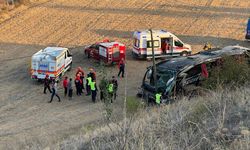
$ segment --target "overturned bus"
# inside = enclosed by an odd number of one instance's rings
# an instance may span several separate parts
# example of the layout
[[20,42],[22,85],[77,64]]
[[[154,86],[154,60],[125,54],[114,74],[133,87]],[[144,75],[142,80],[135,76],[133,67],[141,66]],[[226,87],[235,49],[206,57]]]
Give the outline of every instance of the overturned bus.
[[156,82],[154,82],[153,71],[153,66],[148,67],[144,76],[141,87],[139,90],[138,95],[140,97],[142,97],[149,102],[151,101],[155,102],[155,93],[162,93],[162,98],[161,103],[167,103],[174,99],[178,94],[184,90],[189,87],[189,85],[195,86],[199,85],[199,82],[204,79],[208,78],[208,72],[213,66],[217,66],[221,64],[223,60],[222,59],[223,56],[244,56],[250,57],[250,49],[244,47],[238,46],[228,46],[221,49],[214,49],[207,51],[203,51],[193,55],[186,57],[180,57],[174,58],[160,62],[156,66]]

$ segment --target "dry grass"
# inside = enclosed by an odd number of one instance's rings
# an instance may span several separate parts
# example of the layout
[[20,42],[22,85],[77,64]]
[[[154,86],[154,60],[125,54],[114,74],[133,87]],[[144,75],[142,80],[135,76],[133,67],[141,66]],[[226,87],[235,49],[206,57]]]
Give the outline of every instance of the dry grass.
[[126,128],[123,123],[109,124],[108,127],[104,127],[95,131],[95,134],[90,137],[86,138],[86,136],[80,137],[75,137],[65,141],[60,145],[60,149],[237,149],[241,150],[249,149],[250,139],[250,120],[250,106],[249,102],[250,96],[250,88],[245,86],[234,91],[222,90],[215,92],[207,97],[198,97],[189,101],[184,99],[172,105],[164,106],[160,108],[154,108],[150,111],[141,111],[139,117],[127,119]]

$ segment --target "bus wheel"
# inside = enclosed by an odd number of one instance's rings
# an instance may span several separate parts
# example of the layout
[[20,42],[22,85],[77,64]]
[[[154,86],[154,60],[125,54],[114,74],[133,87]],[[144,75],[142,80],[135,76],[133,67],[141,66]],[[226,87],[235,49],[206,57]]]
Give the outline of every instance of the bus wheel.
[[184,51],[179,55],[184,56],[188,56],[188,53],[185,51]]

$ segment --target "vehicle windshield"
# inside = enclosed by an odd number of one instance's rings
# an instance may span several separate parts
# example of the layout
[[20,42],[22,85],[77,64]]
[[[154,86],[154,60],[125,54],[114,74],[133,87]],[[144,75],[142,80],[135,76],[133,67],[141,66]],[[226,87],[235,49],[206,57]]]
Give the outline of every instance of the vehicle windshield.
[[157,76],[156,89],[158,89],[162,91],[163,92],[171,85],[173,81],[175,76],[175,72],[171,70],[165,70],[163,71],[159,71],[157,72]]

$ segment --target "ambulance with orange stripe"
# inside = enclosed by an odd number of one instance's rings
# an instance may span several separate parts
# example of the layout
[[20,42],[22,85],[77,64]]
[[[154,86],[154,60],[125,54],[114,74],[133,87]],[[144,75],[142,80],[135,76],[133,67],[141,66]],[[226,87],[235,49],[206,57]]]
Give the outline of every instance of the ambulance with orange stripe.
[[[152,30],[154,49],[154,53],[156,58],[163,57],[184,56],[190,55],[192,51],[190,45],[183,42],[176,36],[173,34],[167,31],[163,30]],[[134,40],[132,54],[137,58],[144,58],[149,59],[147,58],[152,58],[152,49],[151,34],[149,30],[142,30],[140,31],[135,31],[133,35]]]
[[47,74],[48,76],[49,74],[50,79],[58,79],[63,76],[66,71],[71,69],[72,65],[72,55],[69,50],[68,48],[58,47],[48,47],[46,48],[41,50],[36,53],[32,56],[31,63],[31,77],[32,79],[43,80]]

